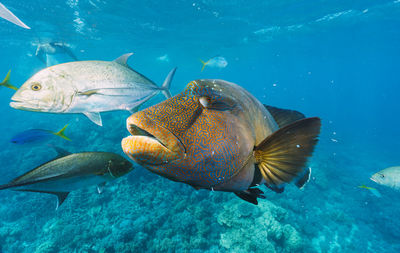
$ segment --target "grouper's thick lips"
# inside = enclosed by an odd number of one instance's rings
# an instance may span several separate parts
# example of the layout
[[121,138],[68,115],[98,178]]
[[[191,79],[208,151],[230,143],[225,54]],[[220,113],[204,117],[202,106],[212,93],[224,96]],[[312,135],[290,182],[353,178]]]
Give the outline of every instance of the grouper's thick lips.
[[[172,133],[163,127],[156,124],[144,114],[142,114],[138,117],[135,117],[135,114],[128,118],[127,123],[127,128],[131,135],[141,137],[145,139],[149,139],[160,144],[173,153],[184,156],[185,152],[185,149],[181,141]],[[139,122],[143,122],[143,118],[144,119],[152,124],[152,127],[147,127]],[[137,118],[141,118],[141,120],[137,120]]]

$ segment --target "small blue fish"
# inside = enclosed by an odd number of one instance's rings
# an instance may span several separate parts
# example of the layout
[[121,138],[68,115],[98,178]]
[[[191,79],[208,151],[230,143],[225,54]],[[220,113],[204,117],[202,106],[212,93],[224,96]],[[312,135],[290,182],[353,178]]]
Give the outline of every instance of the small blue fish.
[[14,136],[11,140],[12,143],[18,144],[20,145],[30,143],[44,142],[55,136],[58,136],[66,140],[70,141],[70,137],[69,139],[64,133],[68,125],[65,125],[61,130],[57,132],[53,132],[49,130],[39,129],[31,129],[20,133]]
[[203,65],[201,71],[203,71],[205,67],[206,66],[218,68],[225,68],[228,64],[227,60],[223,57],[221,56],[217,56],[215,57],[214,57],[205,62],[204,61],[200,59],[200,60]]

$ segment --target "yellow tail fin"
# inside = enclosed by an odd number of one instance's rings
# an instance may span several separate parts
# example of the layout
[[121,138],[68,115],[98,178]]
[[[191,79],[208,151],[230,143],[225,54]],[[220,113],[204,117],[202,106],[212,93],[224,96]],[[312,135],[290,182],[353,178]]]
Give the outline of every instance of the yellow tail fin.
[[11,70],[9,70],[9,71],[5,78],[0,84],[0,86],[3,86],[14,90],[18,90],[18,88],[10,84],[9,82]]
[[207,64],[208,64],[209,61],[205,62],[204,61],[200,59],[200,61],[203,65],[201,71],[202,72]]
[[71,141],[71,139],[67,137],[64,133],[68,125],[68,124],[66,125],[59,131],[55,133],[54,134],[66,140]]

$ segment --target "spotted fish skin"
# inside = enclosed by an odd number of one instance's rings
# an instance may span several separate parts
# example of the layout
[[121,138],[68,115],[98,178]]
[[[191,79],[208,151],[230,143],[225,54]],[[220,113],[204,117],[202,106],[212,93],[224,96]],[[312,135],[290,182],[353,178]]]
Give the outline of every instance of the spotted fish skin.
[[202,188],[226,191],[246,190],[250,186],[254,173],[254,161],[251,155],[255,146],[279,128],[271,115],[259,101],[244,89],[238,85],[221,80],[210,80],[206,79],[190,82],[183,92],[163,102],[132,115],[127,121],[127,128],[133,134],[122,141],[122,146],[125,153],[135,161],[154,172],[175,181],[183,182],[198,188]]

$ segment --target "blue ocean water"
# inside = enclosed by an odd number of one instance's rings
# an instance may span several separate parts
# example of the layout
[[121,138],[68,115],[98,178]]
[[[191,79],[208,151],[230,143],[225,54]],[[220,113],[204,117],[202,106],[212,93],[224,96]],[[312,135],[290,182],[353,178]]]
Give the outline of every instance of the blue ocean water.
[[[49,42],[66,42],[79,60],[112,60],[125,53],[135,52],[128,64],[160,85],[168,72],[177,65],[178,70],[172,84],[172,94],[178,94],[192,79],[215,78],[227,80],[243,86],[265,104],[298,110],[309,116],[320,116],[323,125],[319,143],[309,165],[314,171],[310,182],[302,191],[290,186],[280,195],[266,189],[267,199],[255,207],[228,193],[200,191],[155,175],[137,165],[132,173],[107,185],[102,194],[98,194],[94,186],[71,193],[61,208],[55,212],[55,197],[46,194],[0,191],[0,252],[400,252],[399,192],[376,184],[368,179],[374,173],[387,167],[399,165],[400,120],[399,116],[400,0],[308,1],[277,0],[257,1],[236,0],[232,1],[124,1],[108,0],[24,1],[2,0],[3,4],[32,29],[26,30],[0,18],[0,80],[11,69],[11,83],[18,87],[31,76],[46,66],[35,56],[38,44]],[[48,145],[18,146],[10,143],[11,136],[30,128],[61,129],[66,123],[70,124],[66,133],[73,141],[55,138],[51,143],[72,152],[89,151],[107,151],[123,154],[119,141],[128,134],[125,124],[128,112],[102,113],[104,127],[97,127],[82,115],[68,115],[27,112],[13,109],[8,105],[14,90],[2,88],[0,92],[1,124],[0,183],[5,183],[17,176],[55,157],[55,153]],[[229,62],[225,68],[206,68],[202,73],[200,59],[206,60],[215,56],[222,56]],[[359,186],[364,184],[376,188],[382,193],[381,199]],[[60,53],[52,56],[60,62],[71,61],[68,55]],[[161,94],[146,104],[155,104],[163,99]]]

